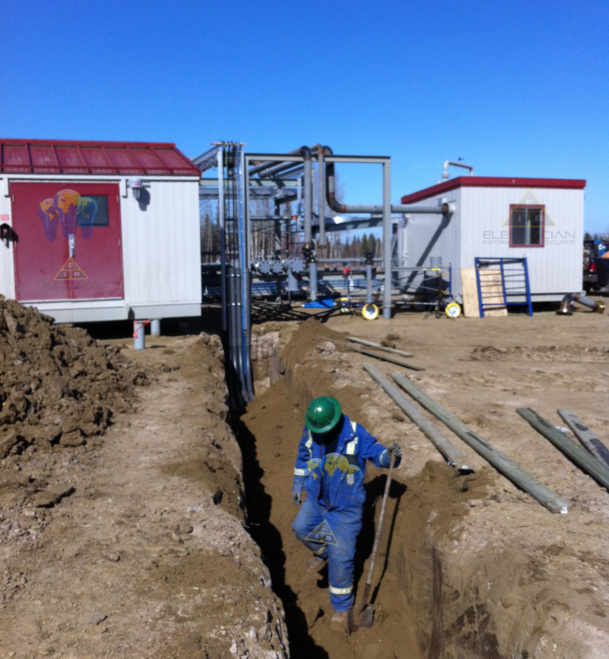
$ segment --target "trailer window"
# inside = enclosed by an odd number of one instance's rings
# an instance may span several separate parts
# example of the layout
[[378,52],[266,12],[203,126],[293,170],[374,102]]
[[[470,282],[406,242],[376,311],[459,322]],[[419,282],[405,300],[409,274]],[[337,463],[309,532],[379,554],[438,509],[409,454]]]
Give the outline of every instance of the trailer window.
[[108,199],[107,195],[90,195],[81,197],[81,208],[78,214],[78,226],[83,226],[104,227],[109,225],[108,203]]
[[534,206],[512,205],[510,208],[510,247],[544,247],[544,206]]

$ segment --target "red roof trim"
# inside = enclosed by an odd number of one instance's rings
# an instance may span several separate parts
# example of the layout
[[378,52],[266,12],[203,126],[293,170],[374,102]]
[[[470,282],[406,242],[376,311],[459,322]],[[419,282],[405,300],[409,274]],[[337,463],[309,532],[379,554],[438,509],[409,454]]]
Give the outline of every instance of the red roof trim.
[[554,179],[532,178],[490,177],[457,177],[408,195],[402,196],[401,204],[408,204],[423,200],[438,194],[461,187],[508,187],[578,189],[584,189],[587,181],[579,179]]
[[200,176],[202,172],[172,143],[76,141],[68,140],[32,140],[0,138],[0,173],[41,174],[133,175],[190,176]]

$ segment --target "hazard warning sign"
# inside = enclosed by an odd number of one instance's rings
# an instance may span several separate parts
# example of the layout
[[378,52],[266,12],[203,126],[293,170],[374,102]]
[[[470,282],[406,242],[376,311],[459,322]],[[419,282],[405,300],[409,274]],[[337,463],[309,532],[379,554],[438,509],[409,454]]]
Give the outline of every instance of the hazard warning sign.
[[55,277],[55,281],[66,280],[84,280],[88,279],[87,275],[80,267],[72,257],[69,257]]
[[327,521],[325,520],[306,536],[306,540],[313,542],[323,543],[333,545],[339,545]]

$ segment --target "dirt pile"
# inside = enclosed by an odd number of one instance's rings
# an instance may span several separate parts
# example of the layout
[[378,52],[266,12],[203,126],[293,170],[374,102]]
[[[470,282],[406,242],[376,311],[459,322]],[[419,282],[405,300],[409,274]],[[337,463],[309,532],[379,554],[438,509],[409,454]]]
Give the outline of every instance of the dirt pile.
[[133,396],[133,386],[147,382],[143,370],[133,369],[117,348],[106,346],[92,339],[84,329],[68,326],[55,326],[52,319],[39,313],[36,309],[22,306],[14,301],[0,298],[0,368],[3,372],[0,387],[0,459],[22,453],[29,448],[33,450],[48,449],[54,445],[67,446],[79,446],[102,434],[109,424],[113,414],[126,409],[129,401]]
[[500,347],[490,345],[474,347],[470,357],[475,360],[494,361],[524,360],[539,361],[571,361],[597,363],[609,361],[609,350],[591,343],[560,346],[552,345]]
[[[133,351],[131,341],[118,340],[115,347],[89,346],[103,351],[119,373],[122,364],[133,363],[108,400],[120,398],[120,388],[144,368],[151,386],[137,389],[136,408],[114,416],[102,439],[87,437],[87,445],[72,447],[58,443],[49,451],[38,451],[36,442],[21,455],[10,453],[0,470],[0,627],[0,657],[72,656],[77,657],[142,657],[279,659],[286,656],[287,641],[281,604],[272,590],[269,572],[261,559],[260,550],[243,525],[244,514],[241,452],[227,420],[228,407],[220,339],[202,333],[198,336],[150,337],[146,350]],[[36,499],[52,492],[58,495],[43,508]]]

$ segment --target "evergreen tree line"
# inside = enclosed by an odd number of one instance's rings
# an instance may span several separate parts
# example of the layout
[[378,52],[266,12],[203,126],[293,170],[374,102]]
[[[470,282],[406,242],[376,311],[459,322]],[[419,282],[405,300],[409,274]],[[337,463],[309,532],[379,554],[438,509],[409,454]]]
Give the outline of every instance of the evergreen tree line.
[[588,232],[585,232],[584,236],[584,240],[586,241],[601,240],[606,241],[607,239],[608,234],[600,234],[596,233],[592,234]]
[[[296,231],[296,220],[289,222],[290,232],[284,231],[287,223],[282,221],[281,224],[284,228],[280,236],[276,235],[273,222],[252,222],[251,246],[254,258],[269,258],[276,254],[281,258],[292,256],[303,256],[302,232]],[[317,258],[344,259],[363,259],[369,251],[374,258],[382,258],[382,240],[371,232],[367,233],[359,232],[326,232],[326,245],[317,249]],[[200,225],[201,253],[202,263],[218,263],[220,259],[220,230],[216,212],[208,202],[208,207],[202,208]],[[253,215],[269,215],[267,208],[253,209]],[[284,212],[287,216],[291,216],[291,209],[287,208]]]

